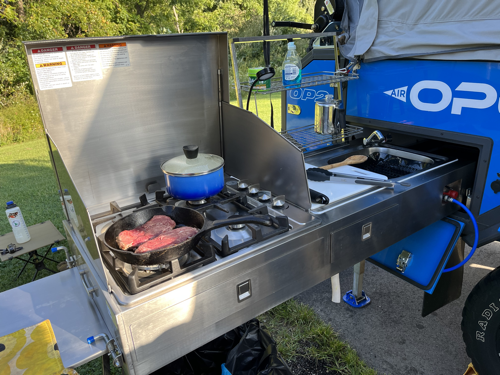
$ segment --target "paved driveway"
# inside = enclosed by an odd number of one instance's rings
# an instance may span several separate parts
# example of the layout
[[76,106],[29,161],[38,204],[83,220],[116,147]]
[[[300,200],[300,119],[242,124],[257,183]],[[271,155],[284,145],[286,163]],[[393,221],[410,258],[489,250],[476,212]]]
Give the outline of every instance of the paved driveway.
[[[329,280],[322,283],[298,296],[297,300],[311,306],[323,320],[331,325],[344,341],[354,348],[365,362],[382,374],[400,375],[462,375],[470,361],[466,354],[460,327],[462,308],[469,293],[477,282],[490,271],[472,265],[495,267],[500,266],[500,243],[495,242],[480,248],[465,267],[464,283],[461,298],[424,318],[420,317],[424,292],[375,266],[367,262],[364,280],[364,289],[373,302],[361,310],[352,308],[343,302],[337,304],[331,303],[331,285]],[[352,268],[340,274],[341,288],[343,294],[352,288]]]

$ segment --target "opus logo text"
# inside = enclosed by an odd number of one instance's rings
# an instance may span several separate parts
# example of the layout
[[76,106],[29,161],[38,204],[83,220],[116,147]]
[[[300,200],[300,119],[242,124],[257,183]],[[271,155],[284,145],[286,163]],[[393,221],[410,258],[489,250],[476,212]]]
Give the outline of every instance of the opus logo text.
[[311,89],[296,89],[294,90],[290,90],[289,92],[289,96],[291,99],[307,101],[308,100],[312,100],[315,102],[322,99],[327,95],[333,95],[327,91],[323,90],[318,90],[318,91]]
[[[388,95],[396,99],[406,102],[408,98],[413,106],[418,110],[430,112],[438,112],[444,110],[451,104],[451,114],[461,115],[463,108],[485,109],[494,105],[498,99],[498,95],[496,89],[488,84],[468,82],[462,82],[453,92],[449,85],[441,81],[428,80],[424,80],[415,84],[408,94],[408,86],[397,88],[392,90],[384,91],[384,94]],[[441,94],[441,99],[437,102],[428,102],[422,101],[419,95],[422,90],[438,90]],[[463,98],[454,97],[454,92],[461,92],[478,93],[483,97],[479,99]],[[497,107],[500,113],[500,100]]]

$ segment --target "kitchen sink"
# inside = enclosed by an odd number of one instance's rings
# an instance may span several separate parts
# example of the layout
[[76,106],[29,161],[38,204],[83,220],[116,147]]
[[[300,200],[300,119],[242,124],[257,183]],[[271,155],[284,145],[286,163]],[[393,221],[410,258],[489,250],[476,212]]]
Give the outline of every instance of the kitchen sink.
[[397,179],[427,170],[447,161],[447,158],[442,156],[424,153],[416,153],[411,150],[398,147],[383,147],[379,146],[373,147],[366,147],[360,146],[332,157],[327,158],[322,165],[340,162],[353,155],[364,155],[368,156],[368,160],[362,164],[353,165],[354,167],[381,174],[386,176],[390,179]]

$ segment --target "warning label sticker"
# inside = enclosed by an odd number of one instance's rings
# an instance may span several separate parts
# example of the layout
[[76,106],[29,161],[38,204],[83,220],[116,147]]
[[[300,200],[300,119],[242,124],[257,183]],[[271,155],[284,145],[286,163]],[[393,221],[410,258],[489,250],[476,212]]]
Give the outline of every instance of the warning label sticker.
[[100,54],[102,67],[103,69],[117,67],[125,67],[130,66],[130,62],[127,45],[126,43],[109,43],[105,44],[99,44],[99,52]]
[[72,87],[72,84],[70,76],[65,53],[62,47],[52,47],[48,48],[37,48],[31,49],[32,57],[40,90],[56,89],[59,88]]
[[66,46],[68,60],[72,78],[74,82],[93,80],[98,80],[103,78],[100,59],[99,55],[99,51],[96,44],[89,44],[85,45]]

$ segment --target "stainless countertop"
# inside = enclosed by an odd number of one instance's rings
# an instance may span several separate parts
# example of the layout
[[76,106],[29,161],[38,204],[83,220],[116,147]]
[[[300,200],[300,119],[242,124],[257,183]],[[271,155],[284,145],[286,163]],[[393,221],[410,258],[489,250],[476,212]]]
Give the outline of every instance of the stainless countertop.
[[91,303],[84,290],[78,269],[73,268],[4,292],[0,294],[0,337],[49,319],[55,334],[63,364],[67,367],[76,367],[102,355],[107,352],[104,340],[99,340],[90,346],[86,341],[87,337],[104,332],[109,335],[109,333],[92,307]]

